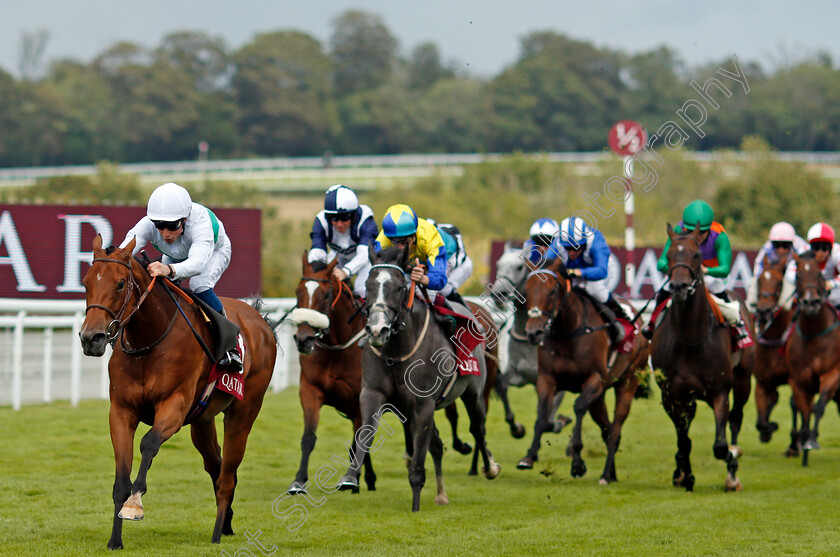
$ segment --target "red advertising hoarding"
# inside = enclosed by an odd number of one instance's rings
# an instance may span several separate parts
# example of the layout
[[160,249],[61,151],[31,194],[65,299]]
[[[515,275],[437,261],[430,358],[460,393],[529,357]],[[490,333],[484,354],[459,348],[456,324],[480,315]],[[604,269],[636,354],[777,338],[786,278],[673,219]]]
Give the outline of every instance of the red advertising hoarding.
[[[656,264],[662,250],[662,246],[654,248],[650,247],[637,247],[634,254],[634,260],[636,264],[635,279],[632,289],[628,290],[625,285],[624,276],[624,271],[627,260],[627,251],[623,248],[611,248],[612,254],[610,261],[608,281],[610,290],[621,296],[632,299],[646,299],[654,295],[655,291],[664,283],[666,277],[656,269]],[[746,295],[746,290],[752,278],[752,268],[757,251],[733,249],[733,262],[728,281],[728,288],[738,293],[743,299]],[[493,241],[491,248],[491,271],[490,282],[495,281],[496,269],[496,263],[505,249],[505,241]],[[510,245],[521,246],[522,242],[511,241]]]
[[[14,205],[0,204],[0,298],[84,299],[84,288],[81,283],[89,267],[92,256],[92,242],[97,233],[103,236],[103,245],[120,244],[126,233],[145,213],[145,207],[42,205]],[[223,224],[232,244],[232,261],[215,289],[220,296],[244,297],[261,292],[261,225],[259,209],[212,209]],[[161,255],[150,243],[145,249],[151,259],[159,259]]]

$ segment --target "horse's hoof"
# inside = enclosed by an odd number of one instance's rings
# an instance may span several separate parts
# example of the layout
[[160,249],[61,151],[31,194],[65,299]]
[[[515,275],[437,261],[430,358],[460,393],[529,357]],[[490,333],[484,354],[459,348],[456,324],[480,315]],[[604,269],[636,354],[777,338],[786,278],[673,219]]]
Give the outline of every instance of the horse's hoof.
[[340,481],[339,488],[340,491],[352,491],[352,493],[359,493],[359,485],[358,481],[350,478],[346,478]]
[[809,440],[803,445],[803,449],[806,450],[817,450],[821,448],[819,443],[815,440]]
[[759,439],[761,443],[769,443],[772,439],[772,433],[768,431],[764,430],[766,431],[760,431],[759,435]]
[[786,451],[785,452],[785,456],[789,458],[796,457],[798,457],[800,453],[799,452],[798,448],[794,447],[788,447]]
[[287,491],[288,495],[304,495],[308,494],[305,488],[301,486],[298,482],[293,482]]
[[367,485],[367,490],[370,491],[376,491],[376,488],[374,484],[370,483],[368,484]]
[[558,414],[557,418],[553,426],[553,433],[560,433],[563,429],[573,421],[572,418],[565,416],[561,414]]
[[453,448],[459,453],[463,455],[468,455],[472,453],[472,448],[470,444],[461,442],[457,444],[453,444]]
[[135,493],[128,498],[122,507],[118,514],[118,518],[125,520],[142,520],[144,517],[144,509],[141,500],[141,496],[139,493]]
[[683,487],[685,479],[685,474],[681,470],[677,469],[674,473],[672,479],[672,485],[675,487]]
[[534,459],[528,457],[524,457],[526,458],[521,459],[517,465],[517,468],[521,470],[528,470],[533,469]]
[[599,485],[603,486],[607,486],[609,483],[609,481],[605,478],[603,477],[599,479]]
[[108,549],[111,550],[122,550],[124,547],[122,543],[123,542],[113,542],[109,541],[108,545]]
[[492,460],[489,468],[484,468],[483,472],[486,478],[490,480],[494,479],[500,474],[501,466],[497,463]]
[[435,498],[434,503],[437,505],[443,506],[444,505],[448,505],[449,501],[446,495],[437,495]]
[[524,437],[526,432],[525,428],[522,424],[517,422],[510,427],[512,437],[516,439],[520,439]]
[[733,458],[739,458],[743,455],[743,451],[740,446],[736,445],[730,445],[729,447],[729,451]]
[[725,492],[740,492],[742,489],[742,484],[738,478],[734,478],[727,477],[725,484]]
[[571,475],[575,478],[579,478],[583,477],[586,473],[587,469],[584,462],[580,461],[581,462],[573,462],[571,468]]

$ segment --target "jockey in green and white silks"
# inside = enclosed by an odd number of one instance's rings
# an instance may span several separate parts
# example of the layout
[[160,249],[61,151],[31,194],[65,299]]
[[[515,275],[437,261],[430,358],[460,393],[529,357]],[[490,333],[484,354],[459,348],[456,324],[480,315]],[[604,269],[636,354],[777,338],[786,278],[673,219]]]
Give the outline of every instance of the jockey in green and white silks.
[[[124,248],[135,237],[136,243],[133,253],[138,253],[149,242],[163,254],[161,262],[154,262],[148,266],[151,276],[165,276],[174,280],[190,278],[190,286],[195,295],[219,313],[225,316],[224,307],[213,289],[230,263],[231,255],[231,245],[223,224],[212,211],[192,200],[186,189],[174,183],[166,183],[155,189],[148,202],[146,215],[129,230],[119,247]],[[221,364],[241,371],[241,355],[232,348]],[[161,265],[166,271],[160,271]]]
[[308,257],[309,264],[319,261],[327,264],[338,258],[338,263],[333,270],[333,275],[340,280],[355,276],[354,290],[357,295],[365,298],[365,284],[370,270],[369,245],[377,238],[378,230],[372,210],[366,205],[360,205],[355,193],[349,188],[338,183],[328,189],[325,196],[324,209],[316,216],[310,236],[312,242]]

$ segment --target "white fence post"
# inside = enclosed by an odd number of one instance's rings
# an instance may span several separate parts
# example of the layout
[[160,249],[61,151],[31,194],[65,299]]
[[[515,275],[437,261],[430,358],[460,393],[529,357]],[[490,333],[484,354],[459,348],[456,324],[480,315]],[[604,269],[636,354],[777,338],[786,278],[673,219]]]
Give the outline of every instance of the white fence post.
[[84,313],[78,311],[73,322],[71,344],[71,376],[70,397],[72,406],[77,406],[80,400],[81,386],[82,354],[81,344],[79,340],[80,329],[84,319]]
[[25,311],[19,311],[17,315],[17,319],[14,330],[13,341],[12,383],[11,390],[12,406],[15,411],[21,409],[22,393],[22,367],[23,345],[23,332]]
[[43,403],[50,403],[52,399],[52,361],[53,341],[54,331],[53,327],[46,327],[44,331],[43,378]]

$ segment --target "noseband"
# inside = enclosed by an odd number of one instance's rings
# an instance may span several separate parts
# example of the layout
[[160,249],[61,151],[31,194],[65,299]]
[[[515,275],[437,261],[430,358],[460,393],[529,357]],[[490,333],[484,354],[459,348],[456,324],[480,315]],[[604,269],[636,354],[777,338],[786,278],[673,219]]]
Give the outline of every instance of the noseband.
[[112,309],[106,306],[98,304],[91,304],[86,306],[85,313],[93,309],[100,309],[105,311],[113,319],[106,329],[106,334],[109,343],[112,347],[122,329],[132,316],[139,308],[152,286],[141,296],[139,296],[137,303],[131,312],[124,318],[121,316],[126,312],[131,297],[134,292],[140,293],[140,286],[134,278],[130,264],[120,260],[108,258],[95,258],[92,263],[100,262],[107,263],[115,263],[124,266],[129,270],[128,277],[128,286],[123,303],[119,310],[115,313]]
[[[407,300],[403,299],[398,302],[398,307],[394,307],[384,303],[376,303],[370,307],[365,306],[365,314],[369,315],[372,310],[389,310],[394,313],[394,317],[391,322],[387,323],[387,327],[391,327],[393,323],[397,323],[397,326],[391,329],[396,333],[402,330],[405,326],[405,320],[400,318],[404,311],[408,309],[408,305]],[[382,269],[386,268],[398,271],[402,278],[405,274],[405,270],[397,265],[386,263],[376,264],[371,266],[371,272],[375,269]],[[367,299],[371,300],[370,293],[368,293]],[[415,286],[412,283],[412,288]]]
[[[555,282],[554,287],[549,295],[554,297],[552,308],[548,313],[542,309],[535,306],[528,309],[527,314],[529,319],[535,319],[543,316],[547,318],[545,329],[549,330],[553,322],[557,317],[560,311],[568,298],[568,296],[564,295],[560,301],[560,292],[562,284],[557,273],[547,269],[538,269],[528,274],[526,280],[531,277],[537,275],[546,274],[554,278]],[[565,294],[569,293],[571,289],[571,281],[566,278],[566,283]]]

